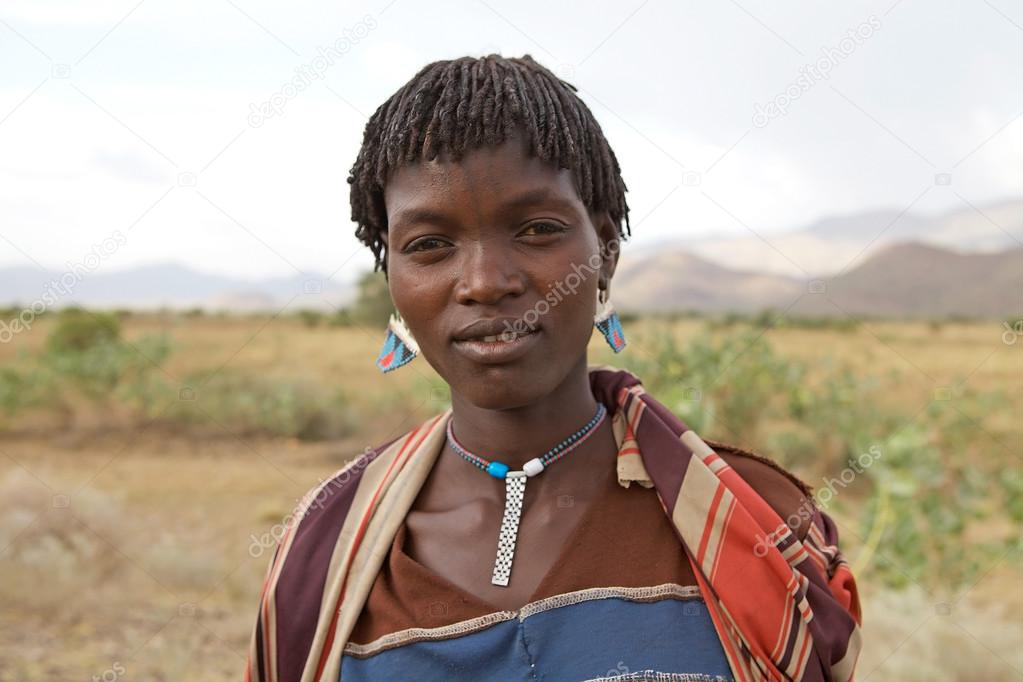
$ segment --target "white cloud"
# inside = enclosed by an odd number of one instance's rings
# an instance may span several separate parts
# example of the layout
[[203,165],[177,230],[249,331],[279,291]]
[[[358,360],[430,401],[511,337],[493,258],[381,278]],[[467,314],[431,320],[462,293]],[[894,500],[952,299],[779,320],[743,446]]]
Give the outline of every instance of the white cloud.
[[[5,5],[4,20],[60,63],[72,64],[70,79],[54,78],[51,63],[1,24],[0,59],[18,66],[0,74],[0,146],[0,233],[45,265],[57,266],[88,251],[90,242],[140,220],[109,268],[169,260],[236,275],[291,274],[293,267],[330,273],[353,254],[344,274],[371,263],[352,235],[346,179],[368,114],[427,62],[460,54],[527,53],[558,70],[557,60],[578,61],[567,78],[579,86],[612,141],[630,190],[637,246],[669,237],[749,233],[706,195],[752,227],[765,233],[798,227],[826,214],[907,204],[928,182],[1023,110],[1023,98],[1008,83],[1023,55],[1023,46],[985,6],[962,8],[948,0],[942,12],[905,2],[884,18],[884,27],[777,121],[748,133],[752,106],[790,82],[810,55],[873,12],[882,14],[889,4],[804,12],[751,2],[743,5],[778,34],[729,4],[683,7],[648,4],[628,18],[632,8],[605,2],[586,14],[550,20],[548,4],[489,2],[489,6],[442,3],[428,10],[408,3],[367,2],[343,5],[240,3],[248,18],[226,3],[142,3],[79,66],[72,63],[138,4],[132,1],[91,4],[13,0]],[[1023,193],[1023,117],[1012,123],[953,172],[954,188],[978,202]],[[250,105],[269,98],[326,44],[369,12],[379,24],[366,39],[258,129],[247,124]],[[949,191],[929,192],[921,208],[944,209],[959,201]],[[0,240],[0,265],[28,263],[23,255]],[[930,32],[917,30],[921,13],[937,16]],[[196,187],[175,186],[186,173],[196,174]],[[932,169],[895,136],[916,148],[937,166]],[[700,185],[686,184],[686,171],[700,173]],[[831,84],[855,102],[855,107],[830,89]]]

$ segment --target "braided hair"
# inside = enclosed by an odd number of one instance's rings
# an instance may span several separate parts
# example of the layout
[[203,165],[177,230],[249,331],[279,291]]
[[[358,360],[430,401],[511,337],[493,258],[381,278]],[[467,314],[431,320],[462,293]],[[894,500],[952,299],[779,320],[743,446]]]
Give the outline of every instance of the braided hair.
[[466,57],[429,63],[377,109],[366,124],[361,148],[349,175],[352,220],[357,224],[356,237],[375,254],[375,269],[386,271],[386,239],[387,221],[383,190],[392,171],[401,166],[445,154],[457,162],[468,149],[499,145],[519,128],[525,133],[532,155],[571,171],[581,201],[590,211],[608,211],[622,240],[630,236],[625,184],[621,176],[618,161],[589,108],[576,94],[578,88],[559,78],[527,54],[520,58],[507,58],[494,54],[483,57]]

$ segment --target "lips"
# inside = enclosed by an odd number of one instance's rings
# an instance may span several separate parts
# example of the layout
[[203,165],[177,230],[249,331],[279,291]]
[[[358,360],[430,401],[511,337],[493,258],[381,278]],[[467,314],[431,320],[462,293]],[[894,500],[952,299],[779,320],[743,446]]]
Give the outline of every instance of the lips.
[[501,341],[506,342],[514,341],[518,337],[528,335],[535,332],[539,329],[539,325],[535,324],[531,326],[526,324],[521,318],[505,317],[499,318],[480,319],[464,327],[453,335],[452,339],[454,342],[473,341],[487,342],[488,343]]
[[481,337],[476,337],[466,340],[475,341],[480,341],[485,343],[502,342],[511,342],[521,337],[535,332],[529,329],[521,331],[505,331],[498,335],[493,335]]
[[519,359],[536,344],[542,332],[538,325],[531,327],[514,318],[508,318],[501,320],[480,320],[464,328],[453,337],[453,346],[458,352],[471,361],[483,364],[497,364],[510,362]]

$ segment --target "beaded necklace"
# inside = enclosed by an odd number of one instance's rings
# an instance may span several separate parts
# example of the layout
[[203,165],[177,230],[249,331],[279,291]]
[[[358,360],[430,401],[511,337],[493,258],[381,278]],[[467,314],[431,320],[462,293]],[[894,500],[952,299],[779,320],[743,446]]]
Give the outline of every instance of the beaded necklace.
[[521,471],[510,471],[508,465],[496,460],[490,460],[469,451],[454,436],[451,418],[447,424],[447,437],[454,451],[469,462],[495,478],[504,479],[506,484],[505,504],[492,579],[494,585],[507,586],[510,577],[527,478],[538,474],[551,464],[579,446],[594,433],[606,416],[606,406],[598,402],[597,411],[589,422],[540,456],[527,461]]

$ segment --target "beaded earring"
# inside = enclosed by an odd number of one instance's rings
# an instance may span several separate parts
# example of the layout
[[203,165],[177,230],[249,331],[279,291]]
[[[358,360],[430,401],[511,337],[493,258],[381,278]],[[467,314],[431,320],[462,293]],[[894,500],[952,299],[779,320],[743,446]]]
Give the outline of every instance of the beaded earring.
[[379,369],[385,373],[391,371],[408,363],[419,353],[420,349],[406,324],[397,311],[391,314],[384,343],[376,363]]
[[597,311],[594,318],[594,323],[596,327],[602,334],[614,352],[618,353],[625,347],[626,343],[620,318],[608,298],[607,289],[599,289]]

